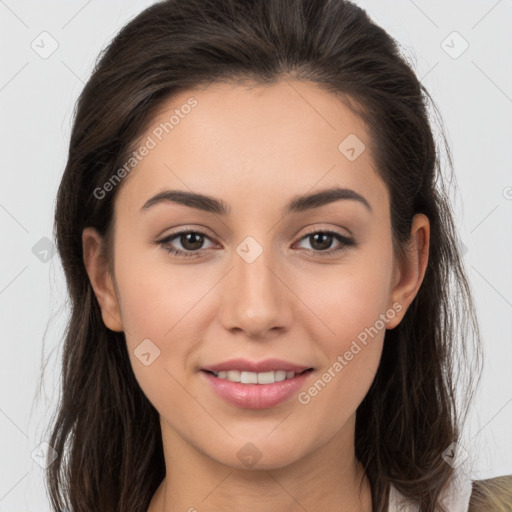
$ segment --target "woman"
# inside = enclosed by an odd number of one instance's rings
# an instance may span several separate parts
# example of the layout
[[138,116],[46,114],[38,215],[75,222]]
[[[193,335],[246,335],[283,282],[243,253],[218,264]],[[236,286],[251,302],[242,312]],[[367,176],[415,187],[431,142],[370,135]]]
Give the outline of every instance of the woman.
[[[511,482],[493,481],[498,491],[485,491],[484,482],[473,485],[463,464],[466,451],[458,439],[473,391],[479,359],[471,360],[464,349],[472,340],[479,357],[478,327],[447,196],[427,112],[428,94],[401,55],[395,42],[358,7],[343,0],[160,1],[137,16],[116,36],[98,63],[79,100],[71,138],[68,161],[57,197],[56,236],[73,306],[63,356],[62,398],[49,442],[60,456],[48,469],[49,493],[55,510],[167,512],[181,510],[369,511],[422,510],[504,510]],[[467,389],[465,408],[455,406],[455,382]],[[493,498],[498,503],[491,508],[482,500]]]

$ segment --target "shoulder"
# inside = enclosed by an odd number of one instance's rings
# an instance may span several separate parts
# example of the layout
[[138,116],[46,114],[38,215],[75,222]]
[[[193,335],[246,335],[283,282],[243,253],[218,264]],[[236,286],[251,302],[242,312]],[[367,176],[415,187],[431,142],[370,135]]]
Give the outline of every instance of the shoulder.
[[484,480],[473,480],[472,491],[470,498],[468,512],[512,512],[512,475],[507,475]]

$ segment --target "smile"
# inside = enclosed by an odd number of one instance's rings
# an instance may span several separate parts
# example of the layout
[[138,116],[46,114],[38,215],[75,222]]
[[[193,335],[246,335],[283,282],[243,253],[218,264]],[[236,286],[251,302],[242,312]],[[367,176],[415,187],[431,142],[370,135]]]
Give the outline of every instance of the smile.
[[214,372],[209,372],[218,378],[230,381],[230,382],[246,384],[271,384],[293,378],[298,375],[310,370],[310,369],[301,372],[287,371],[281,370],[261,372],[256,372],[233,370]]
[[207,383],[217,396],[226,402],[237,407],[247,409],[267,409],[278,405],[289,400],[304,387],[314,370],[310,368],[298,373],[284,370],[260,372],[254,372],[234,370],[225,370],[217,372],[203,370],[199,372],[205,379]]

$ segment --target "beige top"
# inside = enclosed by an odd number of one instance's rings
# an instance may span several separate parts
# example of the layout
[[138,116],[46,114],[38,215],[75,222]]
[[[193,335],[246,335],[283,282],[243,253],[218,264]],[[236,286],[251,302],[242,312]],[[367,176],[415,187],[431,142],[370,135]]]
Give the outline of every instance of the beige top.
[[[450,512],[467,512],[469,507],[469,503],[472,490],[472,481],[465,477],[456,477],[450,488],[445,493],[441,499],[444,506]],[[413,504],[408,500],[392,485],[390,491],[388,512],[419,512],[419,507]]]

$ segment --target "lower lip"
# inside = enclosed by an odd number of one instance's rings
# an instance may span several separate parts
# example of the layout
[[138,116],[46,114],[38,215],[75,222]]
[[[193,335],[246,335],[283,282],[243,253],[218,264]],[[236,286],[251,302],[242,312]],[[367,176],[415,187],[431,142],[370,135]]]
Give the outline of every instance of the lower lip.
[[270,384],[245,384],[232,382],[228,380],[216,377],[212,374],[202,370],[201,372],[217,394],[228,402],[239,407],[249,409],[266,409],[278,405],[291,397],[300,390],[300,389],[313,371],[309,370],[292,378]]

